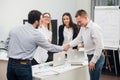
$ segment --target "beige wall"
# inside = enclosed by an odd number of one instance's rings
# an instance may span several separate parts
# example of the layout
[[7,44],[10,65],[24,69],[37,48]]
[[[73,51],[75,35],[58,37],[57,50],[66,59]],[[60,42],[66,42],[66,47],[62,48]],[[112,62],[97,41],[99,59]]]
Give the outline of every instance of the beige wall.
[[6,76],[7,68],[7,61],[3,60],[0,60],[0,80],[7,80]]

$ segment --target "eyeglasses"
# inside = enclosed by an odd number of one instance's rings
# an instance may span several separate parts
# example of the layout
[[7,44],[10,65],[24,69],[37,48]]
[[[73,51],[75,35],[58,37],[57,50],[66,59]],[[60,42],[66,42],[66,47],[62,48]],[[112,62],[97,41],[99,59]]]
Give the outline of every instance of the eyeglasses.
[[43,16],[43,18],[51,18],[48,16]]

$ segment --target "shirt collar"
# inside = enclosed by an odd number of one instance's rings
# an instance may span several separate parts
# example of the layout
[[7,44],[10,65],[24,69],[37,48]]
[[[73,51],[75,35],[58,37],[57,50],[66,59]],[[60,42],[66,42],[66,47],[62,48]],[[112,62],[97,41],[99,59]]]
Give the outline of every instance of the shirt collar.
[[26,25],[31,28],[34,29],[36,29],[32,24],[28,23]]
[[91,26],[92,21],[90,20],[87,25],[86,28],[92,27]]

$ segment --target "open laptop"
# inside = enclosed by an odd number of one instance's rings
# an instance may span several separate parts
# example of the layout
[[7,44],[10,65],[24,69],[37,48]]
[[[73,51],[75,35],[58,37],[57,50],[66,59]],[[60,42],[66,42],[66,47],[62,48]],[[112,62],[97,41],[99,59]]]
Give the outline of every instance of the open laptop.
[[64,52],[54,53],[53,58],[53,66],[55,67],[61,65],[65,63],[65,52],[63,51]]
[[85,59],[84,49],[83,51],[83,49],[78,51],[74,50],[69,50],[67,53],[67,61],[72,65],[76,65],[79,64],[77,65],[81,64],[79,65],[83,64],[83,63]]

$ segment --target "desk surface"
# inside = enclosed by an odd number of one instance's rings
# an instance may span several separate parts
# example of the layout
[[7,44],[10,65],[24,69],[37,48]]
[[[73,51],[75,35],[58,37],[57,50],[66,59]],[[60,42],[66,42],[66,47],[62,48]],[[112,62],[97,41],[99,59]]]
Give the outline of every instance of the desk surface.
[[[56,67],[49,66],[50,63],[51,65],[51,62],[47,63],[46,64],[45,62],[44,67],[41,68],[41,66],[43,66],[43,65],[39,65],[32,66],[32,70],[33,74],[32,72],[33,76],[33,80],[89,80],[88,63],[86,59],[82,65],[74,66],[69,65],[71,64],[66,64]],[[4,52],[0,52],[0,60],[3,62],[4,61],[8,61],[7,55],[8,54]],[[7,63],[5,62],[5,67]],[[5,68],[4,71],[6,70]]]
[[88,64],[88,62],[86,61],[84,61],[83,65],[73,66],[69,65],[71,64],[66,64],[66,63],[63,65],[56,67],[49,66],[48,67],[49,63],[45,63],[45,66],[43,67],[40,66],[42,65],[38,65],[32,66],[33,76],[34,80],[81,80],[79,79],[84,80],[89,80]]

